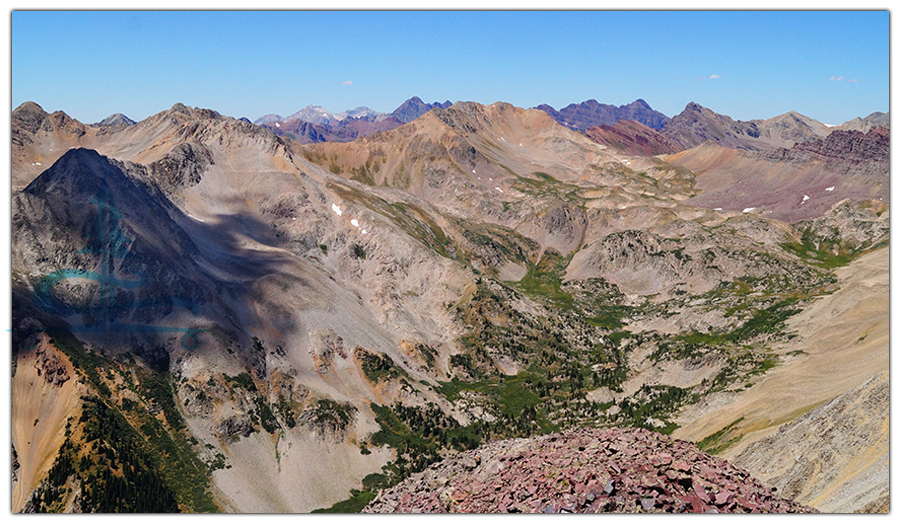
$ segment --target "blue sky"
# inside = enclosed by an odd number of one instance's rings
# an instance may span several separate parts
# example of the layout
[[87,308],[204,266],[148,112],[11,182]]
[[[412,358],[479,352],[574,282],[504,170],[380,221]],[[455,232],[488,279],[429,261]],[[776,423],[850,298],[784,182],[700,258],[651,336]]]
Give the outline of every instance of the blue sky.
[[506,101],[525,108],[547,103],[557,108],[589,99],[619,105],[641,98],[668,116],[678,114],[690,100],[737,119],[767,118],[792,110],[833,125],[876,111],[889,111],[889,15],[888,11],[850,12],[284,12],[11,12],[11,107],[32,99],[48,111],[63,110],[86,124],[119,111],[138,121],[179,102],[253,120],[266,113],[288,115],[312,103],[336,112],[362,105],[388,113],[414,94],[429,102],[440,100]]

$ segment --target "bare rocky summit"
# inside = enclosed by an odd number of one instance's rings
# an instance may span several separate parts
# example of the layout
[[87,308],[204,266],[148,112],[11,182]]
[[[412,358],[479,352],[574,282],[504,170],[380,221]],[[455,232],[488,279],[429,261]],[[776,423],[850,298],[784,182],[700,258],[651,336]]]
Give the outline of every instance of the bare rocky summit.
[[701,451],[693,444],[643,429],[581,429],[567,433],[495,442],[437,463],[378,496],[363,512],[376,513],[436,512],[467,513],[638,513],[719,513],[810,513],[816,510],[777,496],[775,489],[750,476],[748,472]]

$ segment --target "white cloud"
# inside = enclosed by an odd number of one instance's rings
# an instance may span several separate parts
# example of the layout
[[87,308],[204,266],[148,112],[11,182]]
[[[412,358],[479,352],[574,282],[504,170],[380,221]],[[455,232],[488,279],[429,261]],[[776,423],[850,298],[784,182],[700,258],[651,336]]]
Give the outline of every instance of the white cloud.
[[850,79],[843,76],[833,76],[828,80],[831,81],[844,81],[852,83],[858,82],[857,78]]
[[711,74],[713,75],[703,77],[695,78],[698,80],[704,80],[717,79],[721,77],[720,75],[716,74]]
[[347,80],[347,81],[342,82],[342,85],[353,85],[353,82],[351,80]]

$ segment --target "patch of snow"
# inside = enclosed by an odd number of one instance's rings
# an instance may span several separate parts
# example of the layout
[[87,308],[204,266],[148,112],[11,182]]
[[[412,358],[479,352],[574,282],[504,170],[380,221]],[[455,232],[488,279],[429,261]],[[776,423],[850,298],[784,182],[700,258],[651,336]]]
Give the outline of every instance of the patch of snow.
[[503,193],[502,189],[498,188],[500,187],[495,187],[495,188],[498,192]]
[[472,169],[474,170],[472,170],[473,174],[476,173],[476,170]]
[[365,235],[366,233],[367,235],[367,232],[364,228],[361,232],[361,234]]
[[712,210],[716,211],[720,211],[723,209],[719,207],[720,208],[715,208]]
[[748,213],[760,207],[750,207],[749,208],[745,208],[742,212],[744,213]]
[[358,228],[359,227],[359,223],[358,220],[354,219],[351,219],[351,225]]
[[342,209],[334,203],[332,205],[332,210],[338,214],[340,217],[342,214]]
[[206,223],[205,221],[198,218],[190,214],[188,214],[189,217],[193,219],[202,223]]
[[280,127],[280,125],[277,121],[275,124],[276,127]]
[[801,200],[801,205],[808,201],[811,198],[807,195],[804,195],[803,198],[802,202]]
[[825,189],[825,190],[830,192],[834,190],[835,186],[832,186]]
[[505,140],[501,135],[500,140],[505,142]]
[[523,146],[522,143],[519,143],[519,146],[522,147]]
[[488,180],[492,182],[492,178],[488,178],[490,179]]
[[38,163],[33,163],[33,165],[41,166],[41,163],[37,162]]
[[822,124],[825,125],[825,126],[830,128],[837,127],[838,127],[838,125],[828,124]]

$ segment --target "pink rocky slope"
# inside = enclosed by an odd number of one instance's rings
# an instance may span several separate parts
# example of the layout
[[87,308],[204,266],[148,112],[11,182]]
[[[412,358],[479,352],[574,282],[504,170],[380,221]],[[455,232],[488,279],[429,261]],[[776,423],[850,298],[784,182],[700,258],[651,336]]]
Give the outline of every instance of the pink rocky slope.
[[539,513],[664,512],[681,513],[818,512],[813,509],[776,496],[774,490],[728,462],[700,451],[694,444],[642,429],[582,429],[566,433],[496,442],[436,463],[389,490],[383,491],[362,512],[375,513],[449,512],[456,513],[490,513],[523,512]]

